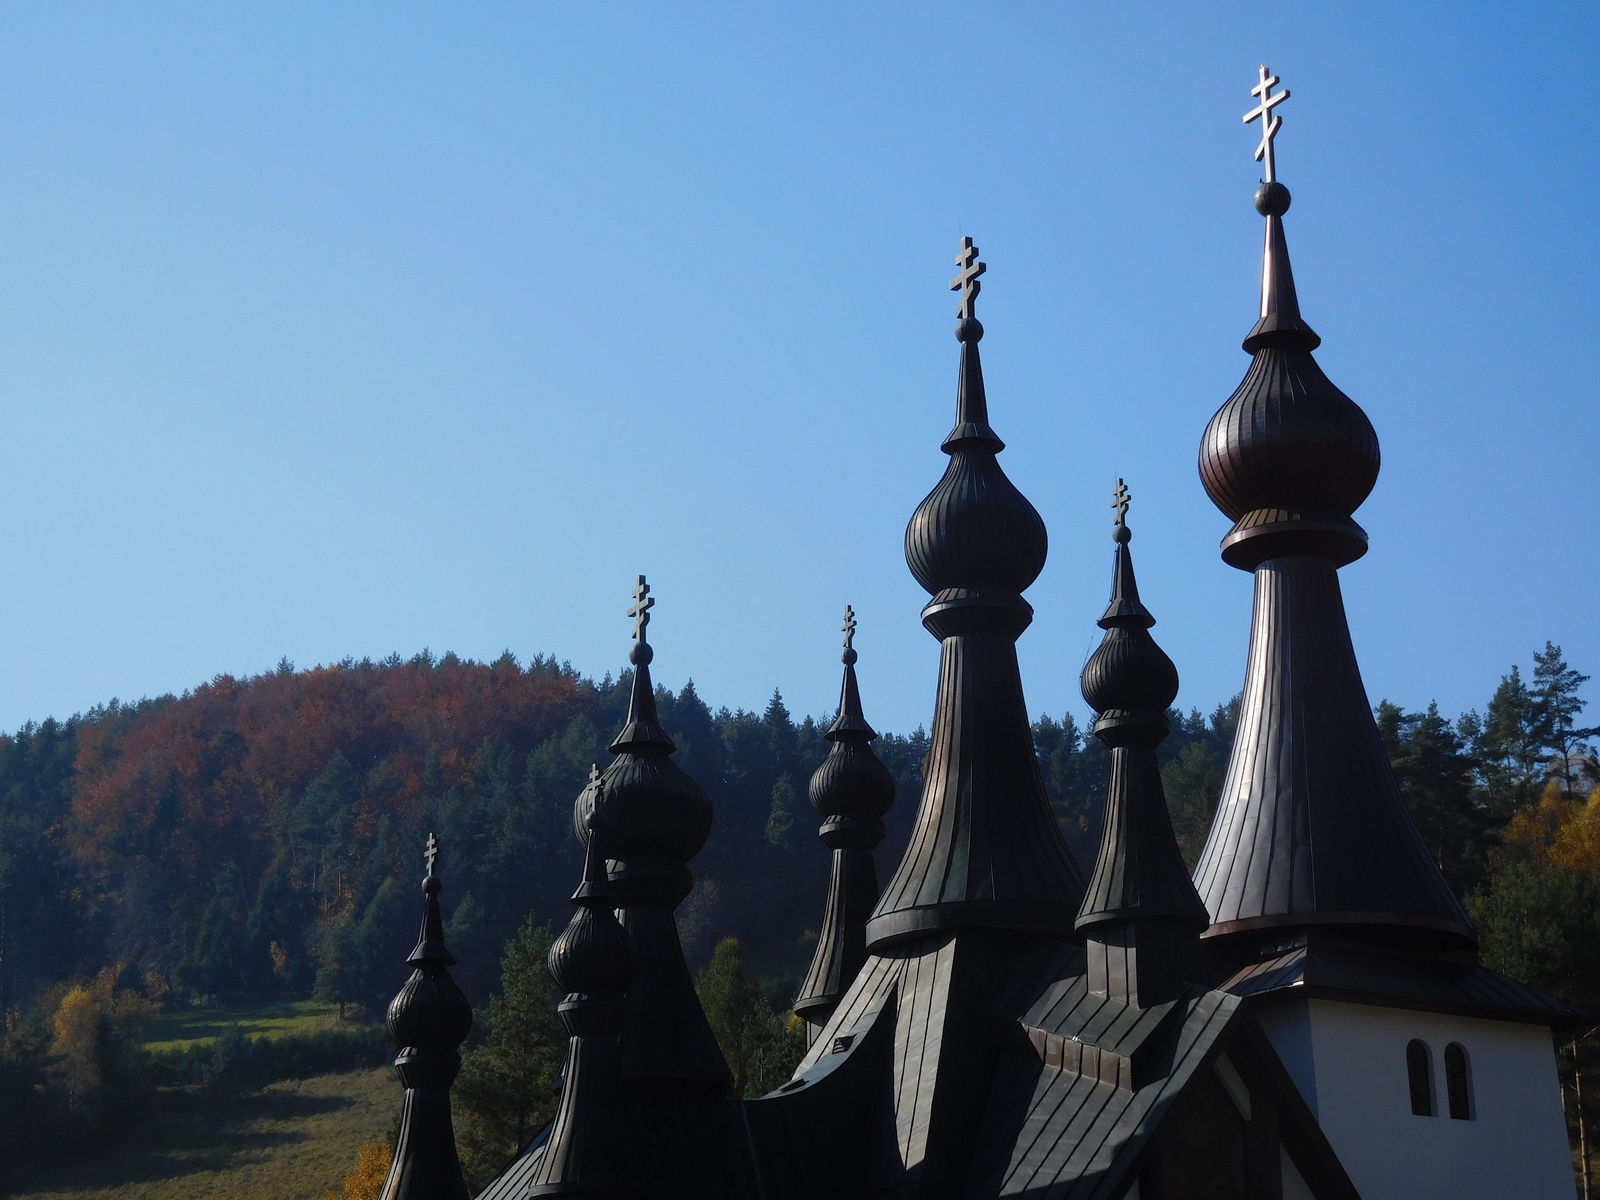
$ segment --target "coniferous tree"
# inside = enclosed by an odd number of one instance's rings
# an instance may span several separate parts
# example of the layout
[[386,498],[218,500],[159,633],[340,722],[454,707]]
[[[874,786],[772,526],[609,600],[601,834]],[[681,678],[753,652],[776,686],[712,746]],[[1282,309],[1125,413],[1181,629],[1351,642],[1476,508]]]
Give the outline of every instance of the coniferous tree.
[[505,947],[498,994],[490,998],[485,1042],[465,1055],[452,1097],[459,1146],[469,1186],[475,1193],[490,1181],[554,1115],[557,1098],[556,1080],[566,1053],[567,1034],[555,1011],[561,995],[546,965],[553,937],[550,924],[539,924],[531,914]]
[[1554,770],[1561,780],[1564,792],[1571,798],[1575,793],[1575,775],[1581,775],[1589,739],[1600,735],[1600,727],[1582,727],[1577,723],[1587,703],[1578,694],[1579,688],[1591,678],[1571,668],[1563,658],[1561,648],[1547,640],[1543,651],[1536,653],[1531,694],[1533,702],[1533,723],[1538,731],[1544,747],[1552,756]]

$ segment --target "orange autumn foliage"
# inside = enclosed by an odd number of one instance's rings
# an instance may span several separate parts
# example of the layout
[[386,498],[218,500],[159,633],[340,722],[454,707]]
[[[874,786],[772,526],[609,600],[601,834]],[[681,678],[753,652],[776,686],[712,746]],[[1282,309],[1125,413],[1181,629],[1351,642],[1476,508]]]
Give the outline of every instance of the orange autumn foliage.
[[376,1141],[359,1146],[356,1165],[344,1177],[340,1187],[325,1194],[323,1200],[378,1200],[390,1169],[394,1148],[386,1141]]
[[1504,829],[1502,844],[1508,858],[1538,866],[1557,866],[1581,872],[1600,872],[1600,786],[1585,800],[1569,800],[1553,778],[1547,783],[1539,804],[1518,812]]
[[575,718],[595,714],[595,689],[548,659],[521,666],[508,655],[492,664],[423,655],[409,661],[345,663],[299,671],[284,669],[244,679],[221,675],[179,698],[93,712],[79,724],[70,827],[60,832],[87,886],[89,909],[109,903],[136,912],[153,876],[162,888],[198,898],[203,905],[220,862],[233,862],[252,880],[274,859],[272,809],[282,796],[301,793],[338,752],[364,772],[381,767],[382,794],[362,797],[353,815],[352,844],[359,846],[385,813],[405,819],[421,801],[430,769],[439,788],[471,791],[473,755],[486,743],[504,744],[520,755],[566,729]]

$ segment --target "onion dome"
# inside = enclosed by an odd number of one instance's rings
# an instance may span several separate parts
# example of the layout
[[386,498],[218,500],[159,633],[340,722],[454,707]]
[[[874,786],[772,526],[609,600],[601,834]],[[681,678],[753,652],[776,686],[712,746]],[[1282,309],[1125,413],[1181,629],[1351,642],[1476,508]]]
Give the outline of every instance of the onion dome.
[[1031,931],[1070,938],[1084,884],[1049,807],[1037,762],[1013,643],[1032,621],[1032,608],[1020,595],[1044,567],[1047,535],[1038,513],[1007,478],[995,457],[1005,446],[990,426],[978,344],[984,332],[973,311],[985,266],[970,238],[964,238],[952,289],[962,293],[955,333],[961,345],[956,425],[941,447],[950,459],[942,479],[913,514],[904,539],[910,572],[933,597],[922,613],[924,626],[942,642],[940,675],[921,805],[908,851],[885,889],[868,927],[869,950],[939,928],[976,927]]
[[387,1010],[389,1033],[402,1049],[395,1066],[406,1092],[393,1161],[381,1195],[382,1200],[466,1200],[468,1194],[457,1155],[448,1092],[461,1066],[458,1048],[472,1028],[471,1004],[449,974],[448,967],[456,962],[445,945],[439,901],[441,883],[436,873],[439,843],[431,832],[427,840],[424,914],[418,943],[406,961],[415,969]]
[[649,669],[654,654],[645,637],[654,601],[642,574],[633,589],[634,644],[628,656],[635,669],[625,726],[610,747],[614,760],[576,799],[574,819],[579,838],[587,846],[594,828],[604,837],[603,852],[619,918],[639,955],[639,975],[627,991],[621,1047],[623,1079],[683,1085],[677,1094],[661,1091],[653,1102],[678,1112],[729,1092],[733,1078],[698,999],[677,932],[673,912],[693,886],[688,864],[709,836],[714,812],[703,788],[670,759],[676,748],[660,724]]
[[[990,427],[979,347],[984,330],[972,311],[986,264],[975,261],[978,250],[966,237],[957,263],[964,269],[957,281],[966,283],[955,333],[961,345],[956,424],[940,448],[951,458],[941,481],[916,509],[905,533],[905,554],[911,573],[935,599],[924,611],[924,624],[938,637],[963,626],[962,610],[975,604],[983,608],[1009,610],[1010,620],[1001,623],[1019,635],[1031,621],[1033,611],[1019,595],[1039,576],[1047,555],[1047,534],[1039,513],[1006,476],[995,458],[1005,445]],[[995,613],[979,622],[986,627],[995,624]]]
[[832,748],[810,780],[809,799],[823,820],[819,837],[833,852],[833,865],[822,926],[811,967],[792,1008],[816,1030],[824,1023],[866,959],[866,922],[880,894],[871,851],[884,837],[882,818],[895,799],[895,779],[869,745],[877,736],[863,716],[855,669],[858,655],[852,644],[857,619],[848,605],[844,617],[843,681],[837,717],[825,734]]
[[[553,977],[566,994],[557,1009],[571,1037],[560,1102],[528,1195],[624,1196],[641,1190],[633,1173],[634,1157],[621,1149],[629,1140],[627,1112],[623,1101],[620,1038],[626,1015],[625,993],[638,975],[639,959],[631,939],[613,914],[614,892],[606,874],[602,849],[603,836],[590,827],[582,882],[571,900],[578,910],[551,948],[547,962]],[[590,788],[599,791],[602,786],[598,766],[592,770]]]
[[1139,600],[1129,545],[1132,536],[1125,519],[1130,496],[1121,479],[1117,483],[1113,537],[1116,544],[1111,602],[1099,623],[1105,637],[1081,673],[1082,694],[1098,714],[1092,732],[1113,751],[1104,824],[1097,862],[1075,925],[1084,932],[1115,922],[1140,921],[1179,922],[1196,934],[1210,923],[1207,913],[1191,882],[1172,831],[1155,751],[1168,732],[1167,710],[1177,695],[1179,681],[1175,667],[1148,632],[1155,620]]
[[[548,958],[548,968],[557,985],[572,998],[579,997],[614,998],[617,1005],[638,972],[638,956],[631,939],[615,918],[615,889],[607,877],[598,839],[591,828],[586,850],[583,880],[571,899],[577,910],[566,929],[553,943]],[[600,790],[605,786],[597,765],[591,769],[590,787]]]
[[1116,544],[1111,601],[1097,624],[1107,633],[1081,673],[1082,693],[1108,730],[1117,722],[1133,722],[1161,729],[1157,741],[1166,733],[1166,711],[1176,697],[1179,684],[1175,666],[1147,632],[1156,621],[1140,601],[1128,543],[1132,535],[1124,520],[1131,495],[1119,478],[1114,506],[1118,510],[1112,537]]
[[[1311,355],[1319,340],[1301,318],[1282,230],[1289,192],[1273,178],[1271,145],[1279,120],[1274,117],[1263,138],[1268,176],[1256,194],[1256,208],[1266,219],[1261,316],[1244,343],[1253,358],[1244,381],[1208,424],[1200,449],[1200,477],[1210,497],[1235,524],[1221,545],[1224,561],[1255,573],[1252,631],[1236,737],[1213,828],[1193,877],[1212,919],[1207,938],[1261,936],[1263,948],[1281,941],[1285,931],[1333,927],[1340,938],[1411,947],[1471,948],[1477,938],[1470,920],[1423,842],[1406,808],[1375,725],[1350,636],[1336,569],[1365,553],[1367,536],[1350,517],[1377,481],[1378,440],[1365,414],[1324,376]],[[1288,94],[1270,95],[1276,79],[1262,66],[1258,108],[1246,120],[1264,116]]]
[[615,758],[604,773],[603,806],[596,812],[600,789],[592,785],[579,796],[573,816],[579,839],[587,843],[589,825],[596,817],[607,831],[608,856],[627,863],[626,879],[618,877],[619,894],[629,895],[639,887],[663,888],[661,902],[674,907],[687,893],[692,882],[685,864],[699,852],[710,833],[714,812],[704,789],[670,759],[676,748],[660,724],[650,672],[653,650],[645,638],[653,603],[645,577],[640,575],[634,590],[634,603],[627,612],[635,620],[633,645],[628,656],[634,671],[625,726],[609,747]]
[[1266,160],[1266,178],[1255,194],[1255,207],[1266,219],[1259,319],[1242,344],[1254,359],[1242,383],[1211,419],[1202,438],[1199,461],[1202,483],[1211,499],[1235,525],[1221,544],[1225,562],[1252,571],[1259,562],[1284,555],[1316,555],[1342,566],[1366,553],[1367,536],[1351,516],[1375,486],[1380,464],[1378,439],[1365,413],[1327,378],[1311,354],[1321,340],[1301,316],[1282,223],[1291,201],[1289,190],[1275,179],[1273,140],[1282,119],[1270,113],[1289,93],[1274,95],[1264,67],[1258,107],[1246,119],[1268,119],[1258,157]]

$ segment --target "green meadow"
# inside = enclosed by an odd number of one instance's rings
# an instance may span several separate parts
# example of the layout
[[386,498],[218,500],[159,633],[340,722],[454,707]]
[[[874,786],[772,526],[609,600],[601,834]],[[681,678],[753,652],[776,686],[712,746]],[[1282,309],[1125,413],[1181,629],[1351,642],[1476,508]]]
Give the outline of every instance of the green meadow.
[[[220,1102],[199,1096],[165,1097],[163,1118],[157,1126],[100,1156],[33,1172],[10,1195],[28,1200],[321,1200],[355,1163],[359,1145],[381,1138],[395,1125],[402,1095],[392,1069],[378,1068],[277,1083],[245,1096]],[[187,1028],[173,1039],[179,1042],[202,1036]]]
[[177,1010],[162,1014],[151,1026],[146,1036],[146,1048],[154,1053],[198,1047],[214,1041],[235,1024],[247,1036],[283,1037],[353,1027],[352,1021],[340,1021],[338,1005],[308,1000],[244,1006],[220,1006]]

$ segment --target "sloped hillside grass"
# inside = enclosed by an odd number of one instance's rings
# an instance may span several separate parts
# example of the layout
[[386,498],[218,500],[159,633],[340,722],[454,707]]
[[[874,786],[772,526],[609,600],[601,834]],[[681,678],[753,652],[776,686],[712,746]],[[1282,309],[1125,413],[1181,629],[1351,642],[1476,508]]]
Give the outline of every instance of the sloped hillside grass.
[[338,1005],[311,1000],[265,1004],[221,1006],[175,1010],[161,1015],[150,1027],[145,1044],[148,1050],[158,1053],[197,1048],[215,1041],[235,1025],[246,1036],[262,1035],[277,1038],[353,1028],[354,1021],[340,1021]]
[[360,1145],[384,1137],[398,1118],[402,1092],[391,1068],[378,1068],[279,1083],[222,1104],[202,1095],[163,1098],[171,1110],[155,1129],[131,1139],[125,1146],[89,1160],[39,1170],[19,1180],[10,1195],[27,1200],[321,1200],[355,1164]]

